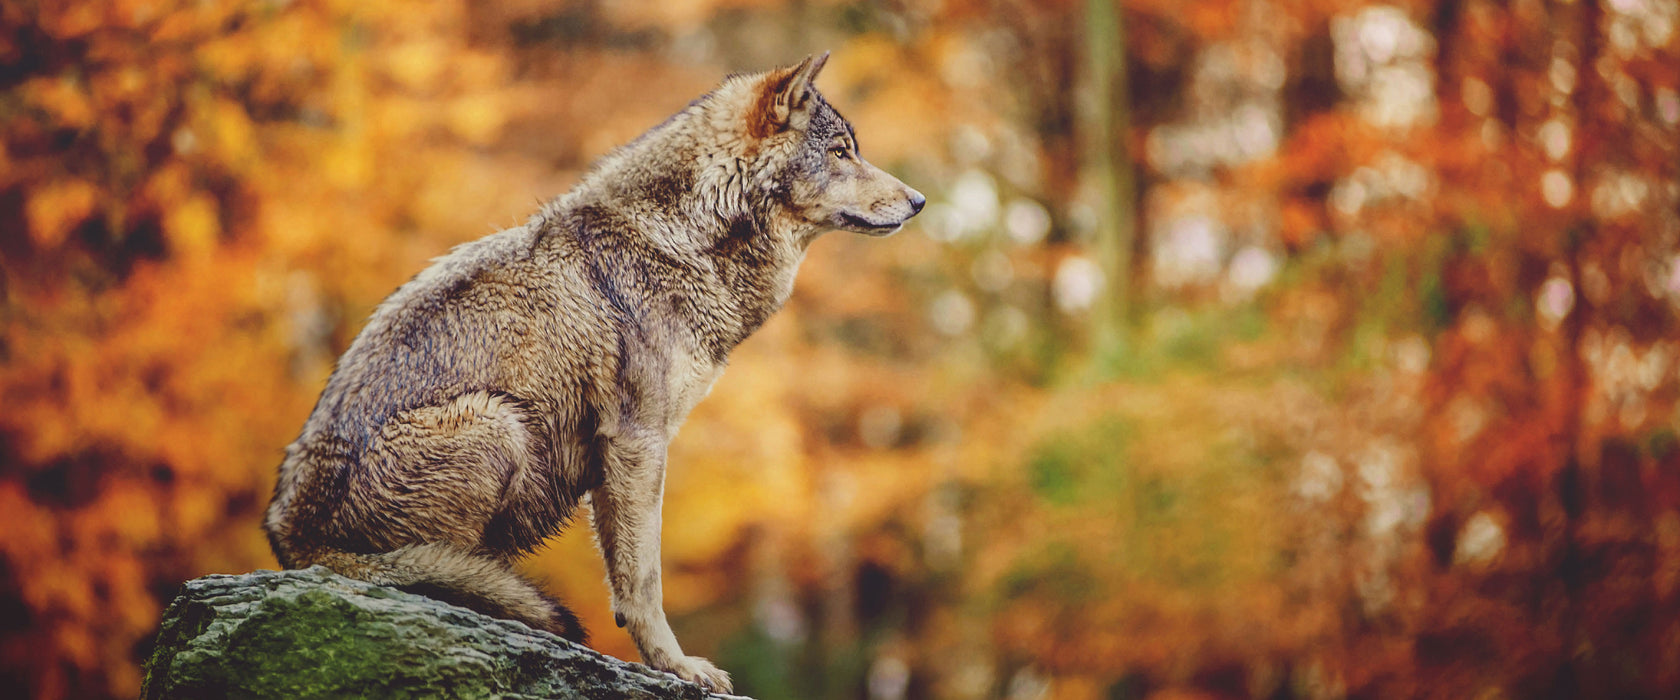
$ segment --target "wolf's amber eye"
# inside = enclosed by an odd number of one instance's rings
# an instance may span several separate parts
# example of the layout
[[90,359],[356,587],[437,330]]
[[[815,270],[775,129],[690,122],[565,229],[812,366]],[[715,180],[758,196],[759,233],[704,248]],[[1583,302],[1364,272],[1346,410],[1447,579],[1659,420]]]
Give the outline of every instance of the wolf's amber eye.
[[837,146],[830,149],[830,153],[838,159],[845,160],[849,159],[849,152],[844,146]]

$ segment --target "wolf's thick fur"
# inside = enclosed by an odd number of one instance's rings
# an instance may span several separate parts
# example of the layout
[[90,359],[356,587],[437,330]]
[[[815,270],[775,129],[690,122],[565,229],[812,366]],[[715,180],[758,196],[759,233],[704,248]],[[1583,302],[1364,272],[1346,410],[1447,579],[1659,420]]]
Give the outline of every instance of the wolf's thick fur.
[[827,54],[789,68],[733,77],[670,119],[603,159],[571,192],[547,205],[524,225],[459,246],[389,296],[345,352],[299,438],[288,447],[264,526],[278,558],[286,568],[322,564],[346,576],[408,588],[580,640],[585,633],[572,614],[510,567],[563,526],[585,496],[609,575],[613,609],[648,665],[721,689],[730,689],[729,676],[702,658],[683,655],[661,608],[660,525],[667,447],[681,422],[723,371],[728,353],[786,302],[805,250],[818,233],[835,228],[885,236],[922,208],[923,196],[858,157],[853,130],[811,85]]

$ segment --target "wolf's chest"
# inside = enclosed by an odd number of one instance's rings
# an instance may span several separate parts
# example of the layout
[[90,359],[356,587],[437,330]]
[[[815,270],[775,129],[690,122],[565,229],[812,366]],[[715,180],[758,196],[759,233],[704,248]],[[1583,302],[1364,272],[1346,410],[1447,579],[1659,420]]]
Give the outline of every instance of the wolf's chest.
[[709,357],[683,349],[675,349],[671,354],[671,361],[666,375],[664,420],[667,436],[674,436],[681,424],[697,404],[707,396],[726,367],[726,363],[714,361]]

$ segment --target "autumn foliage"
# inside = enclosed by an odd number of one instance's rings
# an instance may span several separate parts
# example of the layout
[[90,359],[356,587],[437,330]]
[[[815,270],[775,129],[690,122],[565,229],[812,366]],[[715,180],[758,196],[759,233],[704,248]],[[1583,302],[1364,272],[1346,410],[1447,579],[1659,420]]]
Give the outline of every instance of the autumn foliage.
[[[929,195],[929,208],[901,235],[880,241],[833,234],[814,245],[789,307],[744,345],[673,447],[665,520],[667,607],[686,646],[733,671],[739,690],[761,697],[1673,697],[1680,689],[1680,10],[1675,0],[1348,3],[1191,0],[612,3],[593,0],[192,2],[17,0],[0,8],[0,686],[30,697],[133,697],[160,610],[187,577],[275,566],[258,526],[282,447],[295,436],[336,359],[378,300],[450,246],[518,223],[606,151],[652,126],[726,75],[834,51],[818,87],[856,124],[863,154]],[[526,567],[578,609],[602,651],[634,660],[634,645],[612,625],[600,563],[585,532],[568,532]]]

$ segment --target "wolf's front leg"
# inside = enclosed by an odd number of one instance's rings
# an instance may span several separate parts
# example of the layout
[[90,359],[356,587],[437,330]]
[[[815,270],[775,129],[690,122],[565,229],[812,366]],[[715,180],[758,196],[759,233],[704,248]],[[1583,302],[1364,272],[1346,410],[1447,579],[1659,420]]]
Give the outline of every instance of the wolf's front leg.
[[637,440],[622,435],[606,442],[603,485],[591,492],[593,522],[607,569],[616,621],[631,635],[645,664],[724,693],[733,690],[729,675],[704,658],[684,655],[663,611],[660,552],[661,518],[666,452],[664,439],[652,436]]

